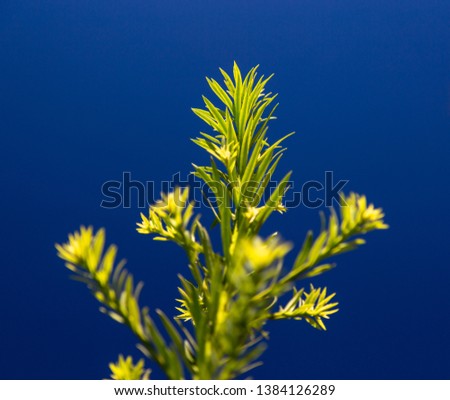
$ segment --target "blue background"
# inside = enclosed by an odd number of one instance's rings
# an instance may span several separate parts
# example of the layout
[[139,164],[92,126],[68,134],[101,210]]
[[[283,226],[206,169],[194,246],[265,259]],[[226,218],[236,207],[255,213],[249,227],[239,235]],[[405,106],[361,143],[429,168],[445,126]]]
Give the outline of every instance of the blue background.
[[[156,242],[135,232],[138,208],[101,209],[101,184],[108,179],[120,179],[123,171],[131,171],[133,179],[163,181],[178,171],[188,174],[191,162],[206,160],[201,150],[188,140],[206,127],[189,111],[191,106],[201,106],[201,94],[209,93],[204,76],[219,78],[218,66],[230,70],[234,59],[245,70],[258,63],[263,74],[277,74],[268,88],[281,94],[277,121],[272,124],[271,138],[294,130],[299,133],[289,140],[289,149],[280,167],[282,172],[293,168],[296,183],[323,178],[325,170],[334,170],[335,178],[351,180],[346,189],[358,191],[385,209],[391,230],[371,234],[365,247],[340,257],[337,268],[314,281],[337,292],[340,310],[328,323],[328,332],[318,332],[302,321],[270,323],[271,338],[264,365],[252,373],[255,378],[292,379],[441,379],[450,377],[450,296],[449,235],[450,73],[450,6],[448,1],[210,1],[0,1],[0,113],[1,157],[0,378],[29,379],[72,378],[98,379],[108,376],[107,364],[121,353],[139,355],[130,332],[98,312],[96,303],[83,285],[69,280],[69,273],[55,256],[54,243],[65,241],[67,234],[85,223],[107,228],[108,241],[119,244],[119,254],[127,258],[130,271],[146,282],[142,302],[171,312],[175,304],[177,273],[186,269],[184,254],[175,245]],[[276,229],[299,246],[308,228],[319,228],[318,211],[299,207],[271,220],[267,231]],[[155,367],[154,377],[163,377]]]

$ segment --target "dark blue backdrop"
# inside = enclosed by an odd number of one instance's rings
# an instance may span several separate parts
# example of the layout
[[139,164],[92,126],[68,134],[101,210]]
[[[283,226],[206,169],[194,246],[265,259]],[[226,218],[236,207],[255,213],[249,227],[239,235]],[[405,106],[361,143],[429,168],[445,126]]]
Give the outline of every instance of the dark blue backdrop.
[[[178,272],[185,268],[184,254],[173,245],[155,242],[135,232],[138,208],[107,210],[100,208],[102,182],[120,178],[123,171],[131,171],[134,179],[162,181],[178,171],[187,174],[191,163],[205,156],[188,140],[204,127],[189,109],[201,105],[200,95],[208,92],[204,75],[219,78],[218,67],[231,68],[233,59],[245,70],[258,63],[263,73],[277,73],[269,88],[280,93],[279,119],[272,126],[272,137],[296,129],[280,169],[293,169],[295,182],[322,178],[325,170],[333,170],[337,179],[350,179],[348,188],[368,195],[369,199],[385,209],[391,230],[371,234],[365,247],[338,259],[339,267],[315,281],[337,292],[341,311],[330,320],[327,333],[316,331],[301,321],[270,324],[271,338],[264,365],[252,374],[258,378],[398,378],[448,378],[450,369],[449,229],[450,71],[450,6],[448,1],[221,1],[35,1],[1,0],[0,5],[1,258],[0,277],[0,378],[102,378],[108,375],[107,364],[121,353],[139,355],[127,330],[101,314],[85,287],[68,279],[69,274],[55,256],[54,241],[64,241],[67,233],[84,224],[107,227],[108,241],[116,243],[136,277],[147,282],[142,300],[150,306],[173,310]],[[298,207],[269,224],[299,246],[308,227],[319,227],[317,211]]]

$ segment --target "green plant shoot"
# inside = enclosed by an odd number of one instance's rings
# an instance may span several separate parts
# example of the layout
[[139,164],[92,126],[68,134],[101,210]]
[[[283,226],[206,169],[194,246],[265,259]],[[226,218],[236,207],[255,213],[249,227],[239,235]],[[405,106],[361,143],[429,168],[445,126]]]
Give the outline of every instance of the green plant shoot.
[[[187,269],[181,274],[176,313],[172,318],[157,308],[154,313],[138,304],[142,283],[135,284],[132,276],[124,267],[124,261],[117,261],[117,248],[113,245],[105,247],[105,230],[94,231],[92,227],[84,227],[70,235],[67,243],[56,246],[58,254],[78,279],[86,284],[101,305],[101,310],[116,321],[127,326],[136,337],[143,354],[155,364],[171,379],[233,379],[260,365],[267,340],[266,324],[268,320],[292,319],[305,321],[316,329],[325,330],[325,320],[338,311],[334,296],[325,288],[301,287],[301,281],[323,273],[335,266],[329,259],[362,245],[364,241],[360,236],[370,231],[387,228],[382,210],[367,203],[366,198],[353,193],[343,197],[338,211],[331,209],[318,234],[308,233],[292,266],[284,266],[284,258],[293,246],[281,239],[277,233],[264,238],[260,236],[260,229],[273,212],[286,213],[283,201],[291,174],[286,173],[268,197],[264,196],[285,150],[284,143],[291,134],[273,141],[269,139],[268,128],[277,107],[276,96],[265,89],[271,77],[257,76],[257,66],[244,77],[235,63],[231,76],[221,69],[225,85],[207,77],[208,83],[218,102],[218,106],[203,96],[205,107],[192,109],[207,125],[209,130],[192,141],[210,154],[210,165],[193,165],[195,176],[204,181],[215,195],[217,202],[211,208],[220,233],[221,243],[213,243],[189,199],[189,189],[177,188],[151,207],[147,215],[142,214],[137,230],[141,234],[154,236],[155,240],[174,242],[183,248],[187,257]],[[110,365],[112,379],[148,379],[149,371],[145,370],[142,360],[135,364],[132,359],[120,356],[118,362]]]

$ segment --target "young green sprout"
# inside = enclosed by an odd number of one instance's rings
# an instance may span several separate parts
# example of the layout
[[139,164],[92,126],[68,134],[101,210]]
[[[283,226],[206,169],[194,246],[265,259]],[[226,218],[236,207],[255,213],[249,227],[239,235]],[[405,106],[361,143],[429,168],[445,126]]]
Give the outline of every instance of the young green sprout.
[[[59,257],[66,261],[66,266],[87,286],[102,305],[101,310],[129,328],[137,338],[141,351],[171,379],[233,379],[259,365],[267,337],[265,326],[268,320],[292,319],[305,321],[315,328],[325,330],[325,320],[338,311],[334,296],[324,288],[297,288],[303,279],[314,277],[334,267],[329,258],[355,248],[364,243],[361,235],[373,230],[387,228],[382,210],[367,204],[366,198],[353,193],[342,197],[342,204],[338,211],[331,209],[329,219],[317,236],[309,232],[293,264],[285,267],[284,258],[293,246],[280,240],[276,234],[266,238],[259,237],[260,229],[274,211],[286,212],[283,200],[291,174],[287,172],[266,200],[264,196],[284,151],[283,143],[291,134],[271,142],[268,135],[268,124],[274,117],[276,95],[266,92],[265,88],[271,77],[257,76],[257,67],[252,68],[244,78],[235,63],[231,77],[223,69],[224,87],[211,78],[206,80],[219,101],[219,107],[204,96],[205,109],[192,109],[210,128],[209,133],[202,133],[193,142],[209,153],[211,162],[205,166],[193,165],[194,173],[216,194],[218,201],[211,209],[220,231],[221,243],[213,245],[207,230],[195,214],[194,204],[189,202],[189,189],[177,189],[162,196],[162,200],[151,207],[147,215],[141,214],[137,232],[153,235],[155,240],[172,241],[182,247],[187,255],[188,269],[180,278],[178,314],[171,318],[156,309],[157,323],[150,315],[148,308],[140,306],[138,298],[143,284],[135,285],[132,276],[125,270],[123,261],[116,262],[117,248],[113,245],[105,249],[105,236],[103,228],[96,232],[90,226],[70,235],[68,243],[56,245]],[[149,374],[144,368],[142,360],[133,365],[132,359],[120,357],[117,364],[111,364],[112,379],[147,379]]]

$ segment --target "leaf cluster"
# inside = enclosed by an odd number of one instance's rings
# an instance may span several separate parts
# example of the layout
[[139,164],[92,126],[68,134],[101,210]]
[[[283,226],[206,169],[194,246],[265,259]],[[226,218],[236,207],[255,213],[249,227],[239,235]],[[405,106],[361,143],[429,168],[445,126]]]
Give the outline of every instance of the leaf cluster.
[[[172,319],[157,309],[158,323],[151,319],[149,309],[140,307],[138,299],[142,284],[134,285],[132,276],[124,269],[124,262],[115,263],[116,246],[104,247],[104,232],[82,227],[80,231],[70,236],[67,244],[57,245],[58,254],[78,279],[86,283],[102,306],[102,310],[116,320],[128,326],[138,339],[140,349],[172,379],[232,379],[259,365],[268,335],[266,328],[267,321],[285,319],[304,320],[319,330],[326,330],[324,321],[337,311],[338,304],[325,288],[296,289],[301,280],[314,277],[334,267],[330,258],[356,248],[364,243],[361,235],[373,230],[387,228],[382,210],[368,204],[365,197],[353,193],[343,197],[339,210],[331,209],[328,218],[323,217],[322,229],[317,236],[309,232],[293,264],[285,267],[284,258],[293,245],[282,240],[276,232],[265,239],[259,235],[261,228],[274,211],[286,212],[283,201],[291,174],[287,172],[267,196],[268,184],[274,178],[276,169],[285,150],[284,142],[292,133],[272,142],[268,134],[268,123],[274,118],[276,95],[264,90],[271,77],[258,77],[256,66],[244,77],[235,63],[231,76],[221,69],[225,86],[208,77],[207,82],[219,101],[219,107],[203,96],[204,108],[193,108],[194,113],[209,126],[210,132],[203,132],[192,141],[210,154],[210,165],[193,165],[194,174],[205,182],[218,200],[210,206],[220,231],[220,243],[214,244],[189,198],[189,189],[176,188],[173,192],[162,195],[162,200],[151,206],[147,215],[142,214],[137,229],[139,233],[154,235],[154,240],[171,241],[184,248],[188,261],[188,275],[179,275],[180,282],[177,314]],[[121,358],[113,368],[113,379],[144,377],[143,367],[139,362],[135,367],[130,359]]]

